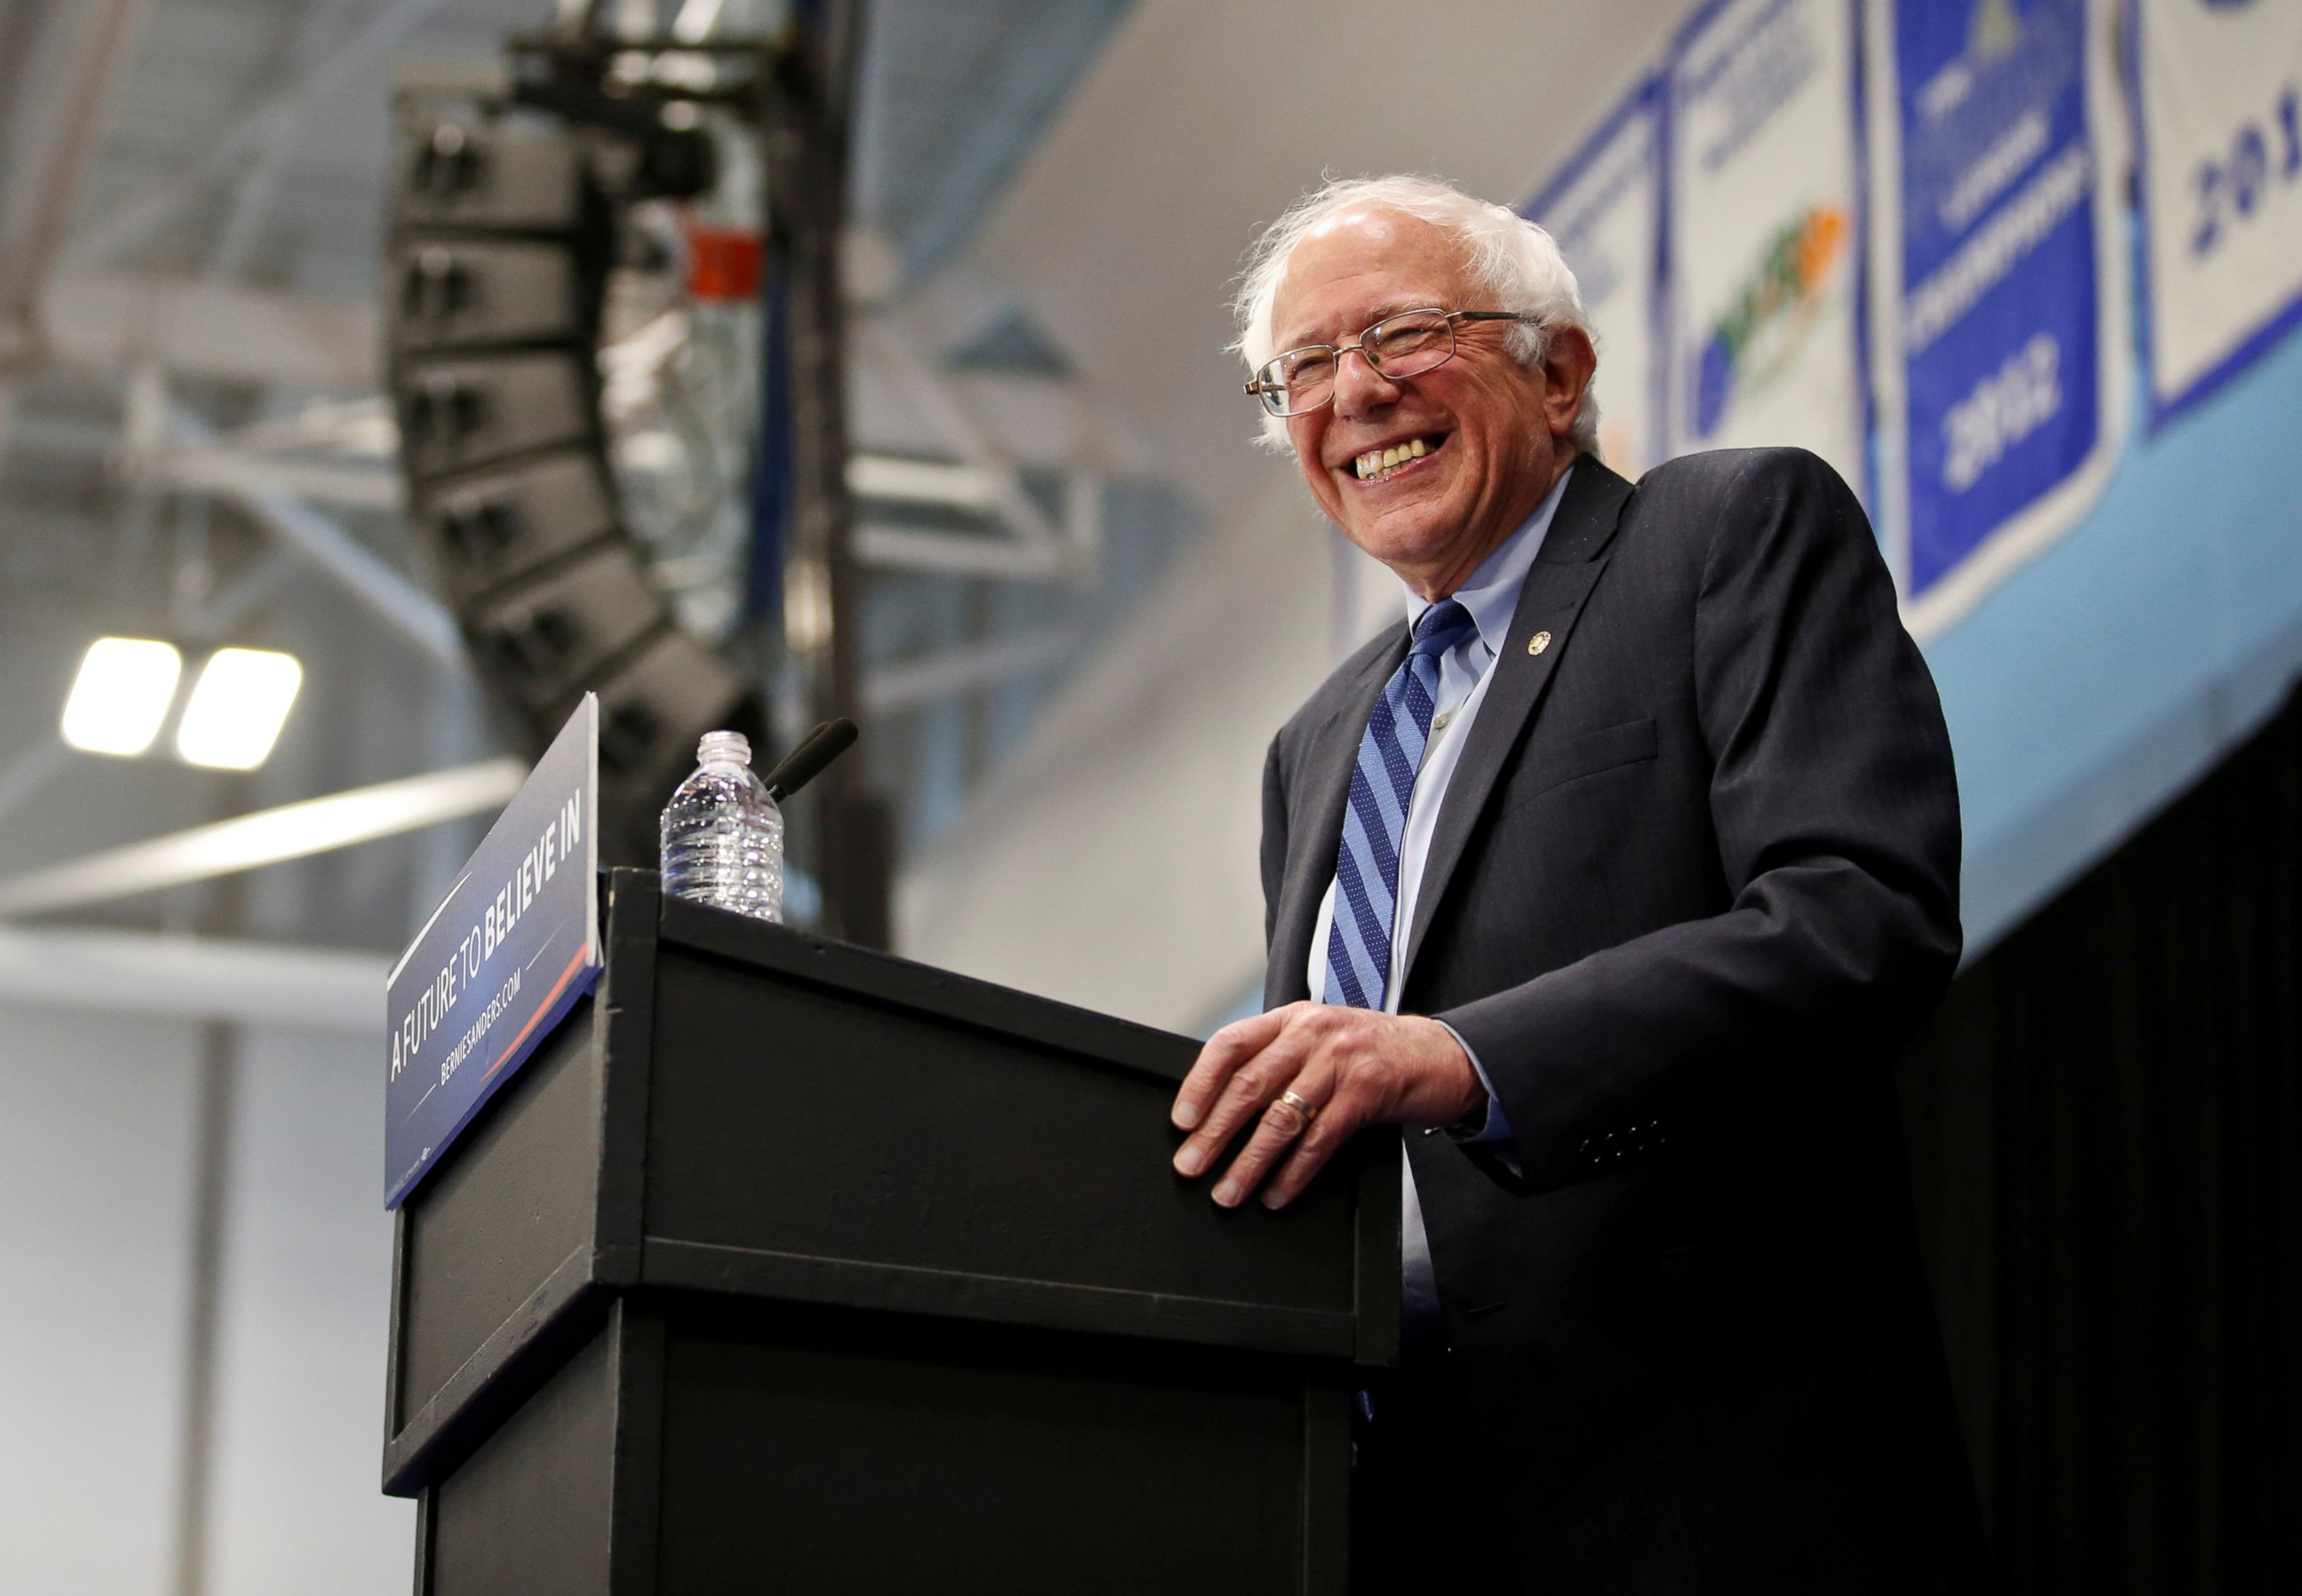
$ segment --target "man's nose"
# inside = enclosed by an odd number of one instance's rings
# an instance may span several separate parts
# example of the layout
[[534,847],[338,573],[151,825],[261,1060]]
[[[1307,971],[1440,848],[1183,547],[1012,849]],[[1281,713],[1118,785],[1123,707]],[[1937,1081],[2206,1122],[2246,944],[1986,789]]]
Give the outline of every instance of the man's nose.
[[1339,416],[1348,416],[1362,415],[1397,400],[1399,387],[1378,370],[1370,357],[1356,345],[1339,353],[1332,404]]

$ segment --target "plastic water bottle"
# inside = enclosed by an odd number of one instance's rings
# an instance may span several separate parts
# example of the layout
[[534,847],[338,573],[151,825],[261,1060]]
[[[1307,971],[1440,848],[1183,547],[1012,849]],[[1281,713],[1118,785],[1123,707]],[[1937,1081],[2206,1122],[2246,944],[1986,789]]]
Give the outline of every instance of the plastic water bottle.
[[681,783],[663,812],[660,824],[660,862],[663,888],[673,895],[778,923],[782,920],[784,827],[780,811],[751,766],[752,751],[745,735],[730,730],[704,735],[698,747],[699,768]]

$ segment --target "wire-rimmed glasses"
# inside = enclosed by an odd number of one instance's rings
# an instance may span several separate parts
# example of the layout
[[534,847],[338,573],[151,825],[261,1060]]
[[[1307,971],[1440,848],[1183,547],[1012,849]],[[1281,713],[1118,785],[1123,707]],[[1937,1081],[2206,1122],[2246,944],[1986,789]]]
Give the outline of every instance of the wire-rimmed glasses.
[[1434,307],[1399,312],[1362,331],[1355,344],[1344,346],[1308,345],[1281,352],[1256,369],[1254,378],[1244,384],[1244,391],[1258,399],[1272,416],[1283,418],[1315,411],[1332,402],[1342,355],[1357,351],[1378,375],[1393,380],[1418,376],[1444,364],[1458,353],[1455,327],[1458,322],[1515,322],[1541,325],[1542,317],[1527,314],[1490,310],[1444,310]]

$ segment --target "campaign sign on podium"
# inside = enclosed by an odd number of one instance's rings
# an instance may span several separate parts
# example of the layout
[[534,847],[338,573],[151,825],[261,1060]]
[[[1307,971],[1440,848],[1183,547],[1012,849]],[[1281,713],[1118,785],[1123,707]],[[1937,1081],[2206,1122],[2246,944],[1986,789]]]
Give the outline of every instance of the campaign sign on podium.
[[595,980],[601,969],[597,881],[598,702],[588,693],[387,978],[386,1208],[397,1207],[437,1162],[441,1153]]

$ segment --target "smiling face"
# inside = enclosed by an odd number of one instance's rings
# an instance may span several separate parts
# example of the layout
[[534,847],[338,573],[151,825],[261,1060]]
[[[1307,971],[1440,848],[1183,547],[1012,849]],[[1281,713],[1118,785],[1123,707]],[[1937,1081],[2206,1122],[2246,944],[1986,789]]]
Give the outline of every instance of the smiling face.
[[[1523,365],[1507,347],[1510,323],[1461,323],[1455,358],[1424,374],[1395,381],[1382,378],[1356,354],[1342,357],[1331,406],[1288,420],[1290,436],[1313,497],[1350,539],[1429,599],[1448,596],[1534,509],[1575,455],[1567,435],[1591,369],[1589,341],[1575,329],[1558,328],[1543,366]],[[1293,252],[1273,304],[1273,348],[1355,344],[1362,330],[1390,315],[1415,308],[1488,309],[1491,296],[1471,276],[1458,239],[1445,228],[1393,210],[1365,208],[1344,212],[1311,232]],[[1408,456],[1384,471],[1379,462],[1393,449]]]

